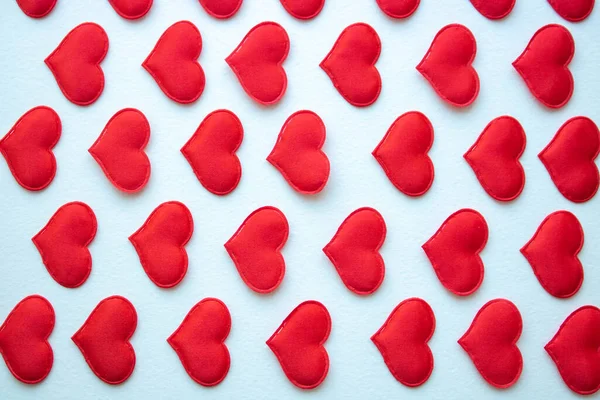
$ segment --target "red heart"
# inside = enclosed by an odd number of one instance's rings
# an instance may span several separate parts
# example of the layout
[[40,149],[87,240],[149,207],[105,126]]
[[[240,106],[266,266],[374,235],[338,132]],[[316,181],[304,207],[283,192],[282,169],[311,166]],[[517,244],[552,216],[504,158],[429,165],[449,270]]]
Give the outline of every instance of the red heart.
[[484,16],[489,19],[495,20],[503,18],[510,14],[514,7],[517,0],[470,0],[474,7]]
[[136,329],[137,323],[137,313],[130,301],[120,296],[111,296],[101,301],[95,308],[81,327],[72,337],[73,342],[77,345],[93,373],[103,381],[110,384],[119,384],[127,380],[134,370],[136,359],[135,352],[129,341]]
[[41,18],[46,16],[52,11],[56,4],[58,0],[17,0],[17,4],[26,15],[32,18]]
[[283,126],[273,149],[267,159],[274,167],[278,169],[291,186],[297,191],[304,194],[315,194],[320,192],[325,186],[328,180],[330,172],[330,165],[327,155],[321,150],[326,138],[326,128],[320,117],[315,112],[303,110],[292,114],[286,121]]
[[576,117],[567,121],[558,131],[554,138],[538,156],[545,166],[558,189],[568,200],[578,203],[585,202],[593,198],[597,192],[600,184],[599,170],[594,161],[600,153],[600,132],[594,122],[586,117]]
[[38,106],[26,112],[0,141],[0,150],[17,182],[24,188],[33,191],[39,191],[49,186],[56,174],[56,160],[52,150],[60,139],[62,128],[60,118],[54,110],[45,106]]
[[420,0],[376,0],[381,10],[389,16],[393,18],[401,19],[406,18],[412,15],[416,10],[420,4]]
[[559,298],[567,298],[573,296],[581,287],[584,277],[583,267],[577,256],[584,244],[584,231],[575,215],[567,211],[557,211],[547,216],[541,224],[531,240],[520,250],[532,267],[537,278],[544,289],[550,294]]
[[439,96],[449,103],[457,107],[466,107],[473,103],[478,96],[480,85],[478,74],[472,66],[477,50],[476,40],[470,30],[463,25],[455,24],[450,24],[441,29],[437,34],[424,58],[416,68],[430,83]]
[[238,11],[242,4],[243,0],[200,0],[200,3],[207,13],[216,18],[221,19],[226,19],[231,17]]
[[192,136],[180,150],[189,163],[201,184],[211,193],[219,195],[225,195],[233,191],[240,182],[242,171],[240,161],[235,153],[243,141],[243,127],[237,116],[229,110],[215,110],[206,117]]
[[516,199],[521,193],[525,184],[525,173],[519,160],[526,147],[526,135],[520,123],[511,116],[502,116],[491,121],[473,145],[464,155],[465,160],[469,163],[486,192],[495,199],[501,201],[510,201]]
[[262,22],[251,29],[238,46],[225,60],[236,75],[245,92],[253,99],[261,104],[268,105],[278,102],[284,94],[287,87],[287,76],[282,66],[289,52],[290,44],[288,35],[284,28],[275,22]]
[[123,18],[133,20],[138,19],[146,15],[152,6],[154,0],[108,0],[117,13]]
[[267,206],[256,210],[249,215],[235,233],[224,245],[244,282],[253,290],[259,293],[269,293],[276,289],[283,279],[285,272],[285,262],[281,251],[287,240],[289,233],[289,226],[286,217],[278,208]]
[[47,339],[54,329],[55,321],[55,314],[52,306],[43,296],[33,295],[25,298],[18,303],[10,313],[0,328],[0,351],[8,368],[15,378],[24,383],[31,384],[39,383],[47,377],[53,365],[53,351]]
[[516,344],[521,335],[522,329],[522,320],[520,312],[513,303],[505,299],[495,299],[485,304],[478,312],[468,330],[458,341],[461,346],[467,353],[482,376],[488,383],[498,388],[507,388],[516,383],[522,373],[523,361],[521,353]]
[[305,20],[313,18],[318,15],[321,11],[325,3],[325,0],[280,0],[283,6],[289,14],[296,18],[300,19]]
[[188,266],[188,257],[185,246],[189,241],[194,231],[193,218],[188,208],[182,203],[175,201],[170,201],[161,204],[153,211],[141,227],[134,233],[129,238],[139,256],[141,264],[149,278],[158,286],[164,288],[169,288],[179,284],[186,274]]
[[377,33],[370,25],[363,23],[356,23],[345,28],[336,41],[331,50],[319,66],[327,73],[340,94],[351,104],[358,107],[364,107],[373,104],[377,99],[381,91],[382,83],[379,72],[375,66],[381,51],[381,42]]
[[588,305],[578,309],[568,316],[550,342],[544,347],[555,363],[561,376],[568,387],[575,392],[582,395],[589,395],[597,392],[600,388],[600,343],[600,309],[594,306]]
[[479,254],[486,245],[488,237],[488,226],[483,216],[475,210],[469,209],[462,209],[449,216],[435,234],[422,246],[434,269],[438,278],[445,288],[457,295],[462,296],[470,295],[480,287],[484,277],[484,266]]
[[360,295],[366,295],[375,292],[383,281],[385,274],[385,263],[379,252],[386,238],[386,224],[380,213],[374,209],[366,207],[355,210],[343,221],[331,241],[322,249],[335,267],[345,286],[352,291]]
[[149,180],[151,169],[150,162],[144,150],[150,137],[150,127],[145,115],[138,110],[129,108],[118,112],[111,118],[98,138],[88,151],[101,167],[108,179],[119,189],[125,192],[136,192],[142,189]]
[[420,196],[426,193],[432,185],[434,178],[434,166],[428,154],[434,140],[434,130],[428,118],[420,112],[413,111],[404,114],[397,118],[391,126],[384,137],[372,153],[394,186],[403,193],[410,196]]
[[551,24],[543,27],[535,33],[524,52],[513,62],[513,66],[522,77],[533,95],[548,108],[560,108],[567,104],[573,94],[574,86],[573,77],[568,67],[574,55],[575,47],[573,38],[568,30],[561,25]]
[[547,0],[550,4],[559,15],[565,19],[572,22],[579,22],[587,18],[591,13],[595,4],[595,0]]
[[312,389],[320,385],[326,377],[329,369],[329,357],[324,345],[331,331],[331,319],[328,311],[324,305],[311,299],[302,303],[295,308],[266,342],[277,358],[288,379],[295,385],[303,389]]
[[412,298],[403,301],[393,310],[384,324],[371,338],[373,342],[381,353],[388,368],[396,380],[409,387],[414,387],[422,385],[429,379],[434,367],[434,359],[428,343],[434,333],[436,322],[434,314],[428,303],[418,298]]
[[97,229],[97,222],[94,212],[87,204],[80,202],[71,202],[60,207],[51,218],[44,228],[31,239],[37,248],[48,271],[54,280],[63,286],[73,288],[80,286],[87,280],[92,268],[92,258],[88,246],[95,237]]
[[75,104],[83,106],[92,104],[98,99],[103,91],[105,82],[104,74],[100,66],[108,51],[109,43],[106,33],[102,27],[94,23],[87,22],[79,25],[69,32],[54,51],[44,61],[53,74],[60,89],[67,99]]
[[165,94],[174,101],[184,104],[194,103],[201,95],[205,87],[205,73],[197,60],[202,50],[202,38],[200,32],[194,24],[188,21],[179,21],[172,25],[161,35],[154,48],[142,65],[154,79]]
[[231,326],[231,317],[228,309],[222,301],[214,298],[205,298],[194,306],[186,316],[181,324],[177,329],[167,340],[179,357],[184,367],[191,378],[198,383],[204,386],[215,386],[224,380],[230,368],[230,356],[227,346],[223,343],[229,334]]

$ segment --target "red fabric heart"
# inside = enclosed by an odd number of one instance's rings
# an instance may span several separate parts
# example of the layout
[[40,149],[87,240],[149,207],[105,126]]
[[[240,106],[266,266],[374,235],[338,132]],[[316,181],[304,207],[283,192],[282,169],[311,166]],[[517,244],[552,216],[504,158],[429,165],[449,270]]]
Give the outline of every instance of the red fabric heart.
[[545,347],[546,350],[555,363],[561,376],[568,387],[575,392],[582,395],[589,395],[597,392],[600,388],[600,343],[600,309],[594,306],[588,305],[578,309],[568,316],[561,326],[556,334]]
[[289,53],[290,41],[287,33],[283,27],[274,22],[262,22],[251,29],[238,46],[226,59],[226,61],[237,77],[245,92],[254,100],[261,104],[268,105],[278,102],[285,93],[287,86],[287,76],[282,66]]
[[579,22],[587,18],[591,13],[595,4],[595,0],[547,0],[550,4],[559,15],[565,19],[572,22]]
[[154,0],[108,0],[117,13],[123,18],[133,20],[138,19],[146,15],[152,6]]
[[310,300],[302,303],[295,308],[266,342],[277,358],[288,379],[296,386],[303,389],[313,389],[320,385],[326,377],[329,369],[329,357],[324,345],[331,331],[331,319],[328,311],[324,305],[314,300]]
[[196,26],[189,21],[179,21],[172,25],[161,35],[154,48],[142,65],[154,79],[165,94],[172,100],[182,104],[194,103],[203,93],[205,86],[205,73],[197,60],[202,50],[202,37]]
[[473,103],[478,96],[480,85],[478,74],[472,66],[477,50],[476,40],[471,32],[467,27],[457,24],[450,24],[441,29],[434,38],[431,46],[421,62],[416,68],[430,83],[439,96],[449,103],[457,107],[466,107]]
[[375,158],[381,166],[389,179],[396,188],[405,194],[411,196],[420,196],[426,193],[432,185],[434,178],[434,166],[428,154],[434,140],[434,130],[428,118],[422,113],[414,111],[403,114],[397,118],[391,126],[384,137],[372,153]]
[[429,378],[434,368],[434,358],[428,343],[434,333],[436,322],[434,314],[428,303],[418,298],[410,298],[400,303],[392,312],[384,324],[371,338],[383,357],[385,363],[395,379],[406,386],[413,387],[423,385]]
[[356,294],[363,295],[371,294],[377,290],[383,281],[385,274],[385,263],[379,252],[386,238],[386,225],[384,219],[378,211],[372,208],[364,207],[354,211],[344,220],[331,241],[322,249],[336,269],[345,286]]
[[340,94],[351,104],[358,107],[364,107],[373,104],[380,95],[382,84],[379,72],[375,66],[381,51],[381,42],[377,33],[370,25],[363,23],[357,23],[349,26],[344,29],[328,54],[319,65],[325,71]]
[[517,382],[521,374],[523,366],[522,354],[516,344],[522,333],[522,319],[518,308],[511,302],[505,299],[495,299],[485,304],[478,312],[468,330],[458,341],[461,346],[467,353],[482,376],[488,383],[498,388],[508,388]]
[[561,25],[551,24],[543,27],[535,33],[524,52],[513,62],[513,66],[522,77],[533,95],[542,103],[549,108],[560,108],[567,104],[573,94],[574,86],[573,77],[568,67],[574,55],[575,45],[573,38],[568,30]]
[[280,252],[287,240],[289,233],[289,226],[286,217],[278,208],[267,206],[256,210],[249,215],[230,239],[224,245],[244,282],[253,290],[259,293],[269,293],[276,289],[283,279],[285,272],[285,260]]
[[291,115],[284,124],[273,149],[267,159],[274,167],[278,169],[290,185],[297,191],[304,194],[315,194],[320,192],[325,186],[328,180],[330,172],[330,165],[328,156],[321,150],[326,138],[326,128],[320,117],[312,111],[302,110]]
[[188,257],[185,246],[191,238],[194,229],[193,218],[188,208],[182,203],[175,201],[170,201],[161,204],[153,211],[141,227],[134,233],[129,238],[139,256],[141,264],[149,278],[158,286],[162,288],[169,288],[179,284],[186,274],[188,266]]
[[26,112],[0,141],[0,151],[6,160],[10,170],[15,179],[23,188],[33,191],[38,191],[48,187],[56,175],[56,160],[52,150],[59,140],[61,135],[62,127],[60,118],[54,110],[45,106],[38,106]]
[[55,315],[53,307],[43,296],[33,295],[22,299],[12,310],[0,328],[0,351],[10,372],[20,381],[27,384],[36,384],[45,379],[50,372],[53,364],[53,351],[47,339],[54,329],[55,321]]
[[321,11],[325,3],[325,0],[280,0],[283,6],[289,14],[298,19],[307,20],[316,17]]
[[438,230],[422,247],[430,261],[438,278],[445,288],[457,295],[462,296],[470,295],[480,287],[484,277],[484,266],[479,254],[485,247],[488,237],[488,226],[483,216],[477,211],[470,209],[462,209],[449,216]]
[[109,384],[120,384],[129,378],[134,369],[136,361],[135,351],[129,341],[136,329],[137,323],[137,313],[130,301],[120,296],[111,296],[101,301],[95,308],[81,327],[72,337],[73,342],[77,345],[93,373],[103,381]]
[[71,202],[60,207],[51,218],[44,228],[31,239],[37,248],[48,271],[54,280],[63,286],[70,288],[78,287],[86,281],[91,271],[92,265],[92,258],[88,246],[95,237],[97,229],[97,221],[94,212],[87,204],[80,202]]
[[600,132],[594,122],[586,117],[576,117],[567,121],[558,131],[554,138],[538,156],[548,171],[557,188],[568,200],[578,203],[585,202],[593,198],[597,192],[600,184],[599,170],[594,161],[600,153]]
[[484,16],[489,19],[495,20],[503,18],[510,14],[514,7],[517,0],[470,0],[474,7]]
[[236,115],[228,110],[217,110],[212,112],[206,117],[192,136],[180,150],[191,166],[196,176],[202,185],[213,194],[224,195],[232,192],[237,186],[241,178],[242,170],[239,158],[235,154],[242,142],[244,134],[242,124]]
[[58,0],[17,0],[17,4],[26,15],[32,18],[41,18],[46,16],[52,11],[56,4]]
[[550,294],[559,298],[567,298],[573,296],[581,287],[584,277],[583,267],[577,256],[584,244],[584,232],[577,218],[571,213],[567,211],[557,211],[547,216],[541,224],[532,238],[520,251],[531,265],[535,274],[543,288]]
[[221,19],[226,19],[232,17],[238,11],[242,4],[243,0],[200,0],[200,3],[207,13],[216,18]]
[[499,201],[510,201],[516,199],[521,193],[525,184],[525,173],[519,160],[526,147],[526,135],[520,123],[511,116],[502,116],[491,121],[473,145],[464,155],[465,160],[469,163],[481,185],[490,196]]
[[144,114],[136,109],[127,108],[119,111],[111,118],[98,138],[88,151],[98,163],[109,180],[119,189],[125,192],[136,192],[142,189],[150,179],[151,167],[150,162],[144,150],[150,138],[150,126]]
[[94,103],[100,96],[103,91],[105,82],[104,74],[100,66],[108,51],[109,43],[106,33],[102,27],[94,23],[87,22],[79,25],[69,32],[54,51],[44,61],[53,74],[60,89],[67,99],[77,105],[84,106]]
[[420,0],[376,0],[378,5],[384,13],[393,18],[401,19],[406,18],[410,16],[416,11],[420,4]]
[[228,308],[221,300],[214,298],[205,298],[194,306],[186,316],[181,324],[177,329],[167,340],[177,354],[190,377],[198,383],[204,386],[215,386],[224,380],[230,368],[230,355],[227,347],[224,343],[229,334],[231,326],[231,318]]

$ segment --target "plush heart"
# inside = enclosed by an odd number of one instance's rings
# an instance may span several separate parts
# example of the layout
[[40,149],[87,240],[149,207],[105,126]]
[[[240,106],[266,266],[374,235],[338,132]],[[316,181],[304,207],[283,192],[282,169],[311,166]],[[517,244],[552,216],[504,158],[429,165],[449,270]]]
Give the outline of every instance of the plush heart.
[[136,329],[137,323],[137,313],[130,301],[120,296],[111,296],[101,301],[91,313],[79,330],[72,337],[73,342],[77,345],[93,373],[103,381],[110,384],[119,384],[127,380],[134,370],[136,359],[135,352],[129,341]]
[[453,24],[446,26],[439,31],[433,40],[431,46],[421,62],[416,68],[430,83],[439,96],[449,103],[457,107],[466,107],[473,103],[478,96],[480,85],[478,74],[472,66],[477,50],[476,41],[470,30],[463,25]]
[[555,136],[545,149],[538,156],[545,166],[558,189],[568,200],[578,203],[585,202],[593,198],[597,192],[600,184],[599,170],[594,161],[600,153],[600,131],[594,122],[586,117],[576,117],[569,120],[560,128]]
[[244,282],[253,290],[259,293],[269,293],[276,289],[283,279],[285,272],[285,260],[280,252],[287,240],[289,233],[289,226],[286,217],[278,208],[267,206],[256,210],[249,215],[230,239],[224,245]]
[[46,16],[52,11],[56,4],[58,0],[17,0],[17,4],[26,15],[32,18],[41,18]]
[[185,246],[189,241],[194,231],[193,218],[188,208],[182,203],[175,201],[170,201],[161,204],[153,211],[143,225],[133,234],[129,238],[139,256],[141,264],[149,278],[158,286],[164,288],[169,288],[179,284],[186,274],[188,266],[188,257]]
[[320,385],[326,377],[329,369],[329,357],[324,345],[331,331],[331,319],[328,311],[324,305],[311,299],[302,303],[295,308],[266,342],[277,358],[288,379],[295,385],[303,389],[313,389]]
[[584,277],[583,267],[577,256],[584,244],[584,234],[583,229],[576,216],[567,211],[557,211],[547,216],[541,224],[531,240],[520,250],[532,267],[535,274],[543,288],[550,294],[559,298],[567,298],[573,296],[581,287]]
[[318,15],[321,11],[325,3],[325,0],[280,0],[283,6],[289,14],[296,18],[300,19],[305,20],[313,18]]
[[243,141],[243,127],[237,116],[229,110],[217,110],[212,112],[206,117],[192,136],[182,148],[181,152],[188,161],[201,184],[211,193],[219,195],[225,195],[233,191],[240,182],[242,171],[240,161],[235,153]]
[[511,116],[502,116],[491,121],[473,145],[464,155],[465,160],[469,163],[481,185],[490,196],[499,201],[510,201],[516,199],[521,193],[525,184],[525,173],[519,160],[526,147],[526,135],[520,123]]
[[251,98],[259,103],[266,105],[274,104],[282,98],[287,88],[287,76],[282,66],[289,52],[290,42],[288,35],[284,28],[275,22],[262,22],[251,29],[238,46],[226,59],[226,61],[237,77],[244,90]]
[[432,185],[434,178],[434,166],[428,154],[434,140],[434,130],[428,118],[423,113],[412,111],[404,114],[397,118],[391,126],[384,137],[372,153],[375,158],[381,166],[389,179],[396,188],[405,194],[411,196],[420,196],[426,193]]
[[420,0],[376,0],[381,10],[389,16],[393,18],[401,19],[406,18],[412,15],[416,10],[420,4]]
[[97,162],[113,185],[124,192],[137,192],[145,186],[149,179],[151,171],[150,162],[144,150],[150,138],[150,126],[144,114],[136,109],[127,108],[119,111],[111,118],[98,138],[88,151]]
[[53,74],[61,91],[69,101],[81,106],[90,105],[98,99],[103,91],[105,82],[104,74],[100,66],[108,51],[109,41],[106,33],[102,27],[94,23],[87,22],[79,25],[69,32],[54,51],[44,61]]
[[38,191],[48,187],[56,175],[56,160],[52,150],[59,140],[61,135],[62,127],[60,118],[54,110],[45,106],[38,106],[26,112],[0,141],[0,151],[6,160],[10,170],[16,180],[23,188],[33,191]]
[[194,24],[188,21],[179,21],[172,25],[161,35],[154,48],[142,65],[154,79],[165,94],[174,101],[184,104],[194,103],[201,95],[205,87],[205,73],[197,60],[202,50],[202,40],[200,32]]
[[428,303],[418,298],[412,298],[403,301],[393,310],[384,324],[371,338],[383,357],[385,363],[396,380],[409,387],[414,387],[422,385],[429,379],[434,367],[434,358],[428,343],[434,333],[436,323],[434,314]]
[[325,187],[329,177],[330,167],[329,159],[322,150],[326,137],[326,128],[320,117],[312,111],[302,110],[291,115],[284,124],[273,149],[267,159],[274,167],[278,169],[291,186],[300,193],[307,194],[317,194]]
[[572,22],[579,22],[587,18],[591,13],[595,4],[595,0],[547,0],[550,4],[559,15],[565,19]]
[[154,0],[108,0],[117,13],[123,18],[133,20],[138,19],[146,15],[152,6]]
[[230,368],[230,355],[227,347],[224,342],[229,334],[231,326],[231,317],[228,309],[222,301],[214,298],[205,298],[194,306],[186,316],[181,324],[177,329],[167,340],[179,357],[184,367],[191,378],[198,383],[204,386],[215,386],[224,380]]
[[231,17],[238,11],[242,4],[243,0],[199,0],[203,8],[212,16],[219,19],[226,19]]
[[521,353],[516,344],[521,335],[522,329],[522,320],[520,312],[512,302],[504,299],[496,299],[487,303],[480,309],[466,333],[459,339],[458,343],[465,350],[484,379],[492,385],[498,388],[507,388],[516,383],[522,373],[523,361]]
[[513,9],[517,0],[469,0],[473,5],[481,14],[487,18],[492,20],[501,19],[507,16]]
[[588,305],[578,309],[568,316],[550,342],[544,347],[555,363],[561,376],[568,387],[575,392],[582,395],[589,395],[597,392],[600,388],[600,343],[600,309],[594,306]]
[[44,228],[31,239],[37,248],[48,271],[54,280],[63,286],[73,288],[80,286],[87,280],[92,268],[92,258],[88,246],[95,237],[97,229],[97,222],[94,212],[87,204],[80,202],[71,202],[60,207],[51,218]]
[[438,278],[445,288],[457,295],[462,296],[470,295],[478,289],[484,279],[484,266],[479,254],[485,247],[488,237],[488,227],[484,218],[479,212],[469,209],[462,209],[449,216],[435,234],[422,246],[434,269]]
[[53,351],[47,339],[54,329],[55,321],[55,315],[53,307],[43,296],[33,295],[25,298],[18,303],[10,313],[0,328],[0,351],[8,368],[15,378],[24,383],[29,384],[39,383],[47,377],[53,365]]
[[386,225],[384,219],[377,210],[366,207],[355,210],[344,220],[331,241],[322,249],[336,269],[345,286],[352,291],[360,295],[366,295],[375,292],[383,281],[385,274],[385,263],[379,252],[386,238]]
[[377,99],[381,91],[382,83],[379,72],[375,66],[381,51],[381,42],[377,33],[371,26],[364,23],[356,23],[345,28],[336,41],[331,50],[320,65],[330,78],[338,92],[351,104],[358,107],[364,107],[373,104]]
[[513,62],[513,66],[522,77],[533,95],[542,103],[549,108],[560,108],[567,104],[573,94],[574,86],[573,77],[568,67],[574,55],[575,45],[573,38],[568,30],[561,25],[551,24],[543,27],[535,33],[524,52]]

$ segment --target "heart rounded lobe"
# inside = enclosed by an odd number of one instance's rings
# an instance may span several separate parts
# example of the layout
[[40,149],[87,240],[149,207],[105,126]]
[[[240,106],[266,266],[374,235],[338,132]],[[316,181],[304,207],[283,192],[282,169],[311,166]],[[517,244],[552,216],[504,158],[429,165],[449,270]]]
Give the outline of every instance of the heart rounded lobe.
[[501,19],[505,17],[510,14],[516,4],[516,0],[470,0],[473,6],[484,16],[489,19],[494,20]]
[[198,0],[207,13],[216,18],[221,19],[226,19],[231,17],[237,13],[242,4],[243,0]]
[[406,18],[410,16],[416,11],[420,4],[420,0],[376,0],[378,5],[383,12],[389,16],[393,18],[400,19]]
[[298,19],[305,20],[311,19],[317,16],[321,11],[325,3],[325,0],[280,0],[283,6],[289,14]]
[[17,0],[17,4],[26,15],[32,18],[42,18],[49,14],[53,10],[58,0]]
[[555,11],[563,18],[571,22],[580,22],[587,18],[593,10],[595,4],[595,0],[548,0],[548,1]]
[[141,18],[146,15],[149,11],[153,4],[153,0],[109,0],[111,5],[120,16],[126,19],[133,20]]

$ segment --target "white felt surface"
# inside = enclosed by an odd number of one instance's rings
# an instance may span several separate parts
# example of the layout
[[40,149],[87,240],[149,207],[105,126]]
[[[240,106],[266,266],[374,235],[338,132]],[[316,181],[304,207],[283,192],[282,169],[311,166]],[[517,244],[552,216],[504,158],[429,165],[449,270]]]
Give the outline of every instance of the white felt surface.
[[[583,304],[600,305],[600,242],[599,196],[584,204],[570,203],[557,191],[537,155],[564,122],[574,115],[586,115],[600,123],[600,41],[600,9],[577,25],[562,20],[544,0],[519,0],[511,16],[497,23],[483,18],[467,0],[424,0],[415,15],[402,22],[385,17],[373,0],[328,0],[320,16],[306,23],[290,17],[277,0],[246,0],[235,18],[224,21],[211,18],[195,0],[157,0],[147,17],[134,23],[119,17],[105,0],[61,0],[49,17],[36,21],[25,16],[13,0],[3,0],[0,12],[0,133],[4,134],[25,111],[41,103],[53,107],[62,118],[63,136],[55,149],[59,170],[53,183],[41,193],[31,193],[17,185],[3,159],[0,163],[0,322],[25,295],[38,293],[48,298],[56,310],[56,326],[50,340],[56,358],[48,379],[33,387],[19,383],[0,363],[0,399],[131,399],[216,398],[248,399],[335,398],[354,399],[577,398],[564,384],[544,347],[568,314]],[[502,296],[515,302],[523,315],[524,329],[519,345],[524,357],[524,372],[515,387],[501,391],[486,384],[456,340],[465,332],[478,309],[488,300]],[[139,324],[132,341],[138,359],[132,378],[119,386],[106,385],[93,374],[70,338],[100,300],[115,293],[128,297],[138,310]],[[491,236],[482,256],[486,267],[484,285],[472,296],[458,299],[442,287],[421,247],[450,213],[464,207],[477,208],[487,219]],[[400,300],[417,295],[430,303],[437,317],[437,329],[430,343],[436,361],[430,381],[418,389],[405,388],[392,377],[370,338]],[[318,389],[306,392],[291,385],[265,341],[297,304],[306,299],[316,299],[328,306],[334,325],[326,346],[331,360],[329,375]],[[547,214],[560,208],[575,212],[583,226],[587,241],[580,255],[586,277],[580,292],[568,301],[554,298],[544,291],[519,250]],[[218,387],[206,389],[191,380],[166,340],[194,304],[207,296],[219,297],[228,305],[234,322],[227,342],[232,358],[230,373]],[[283,251],[288,267],[280,289],[269,295],[258,295],[245,286],[223,246],[246,216],[257,207],[270,204],[281,208],[290,222],[290,237]],[[375,206],[386,219],[388,234],[382,253],[386,263],[386,278],[377,293],[361,298],[346,290],[322,249],[348,214],[360,206]],[[147,278],[127,237],[138,228],[157,205],[166,200],[181,200],[192,210],[196,232],[187,247],[191,262],[184,281],[172,290],[159,289]],[[63,288],[49,276],[31,239],[61,204],[75,200],[87,202],[96,213],[100,229],[91,247],[94,268],[87,282],[78,289]],[[513,203],[501,204],[487,196],[462,156],[490,120],[505,113],[518,118],[526,130],[528,145],[522,160],[528,178],[523,194]],[[430,192],[412,200],[395,189],[370,154],[396,117],[409,110],[421,110],[431,119],[436,134],[431,154],[437,176]],[[230,196],[216,197],[202,188],[179,150],[207,114],[218,108],[229,108],[241,118],[246,134],[238,154],[244,167],[241,183]],[[266,159],[285,120],[292,112],[306,108],[316,111],[328,126],[325,149],[332,163],[330,182],[321,194],[310,198],[295,193]],[[113,187],[87,151],[113,113],[125,107],[138,107],[150,120],[152,135],[147,151],[153,165],[149,185],[138,195],[124,195]],[[265,20],[279,21],[291,38],[291,51],[284,65],[290,82],[283,100],[274,107],[260,107],[246,95],[224,60],[253,25]],[[577,86],[569,105],[554,112],[537,103],[511,65],[537,29],[548,23],[563,23],[575,37],[577,50],[571,66]],[[345,26],[361,20],[374,26],[384,44],[378,66],[384,82],[381,97],[372,107],[358,109],[345,102],[318,65]],[[471,28],[479,45],[475,66],[481,77],[481,93],[473,106],[463,111],[445,104],[415,69],[439,29],[455,21]],[[103,65],[107,84],[100,100],[88,107],[78,107],[65,99],[43,60],[72,28],[87,20],[104,26],[111,44]],[[205,93],[194,105],[182,106],[168,99],[141,65],[166,27],[187,18],[199,27],[205,44],[200,59],[207,78]]]

